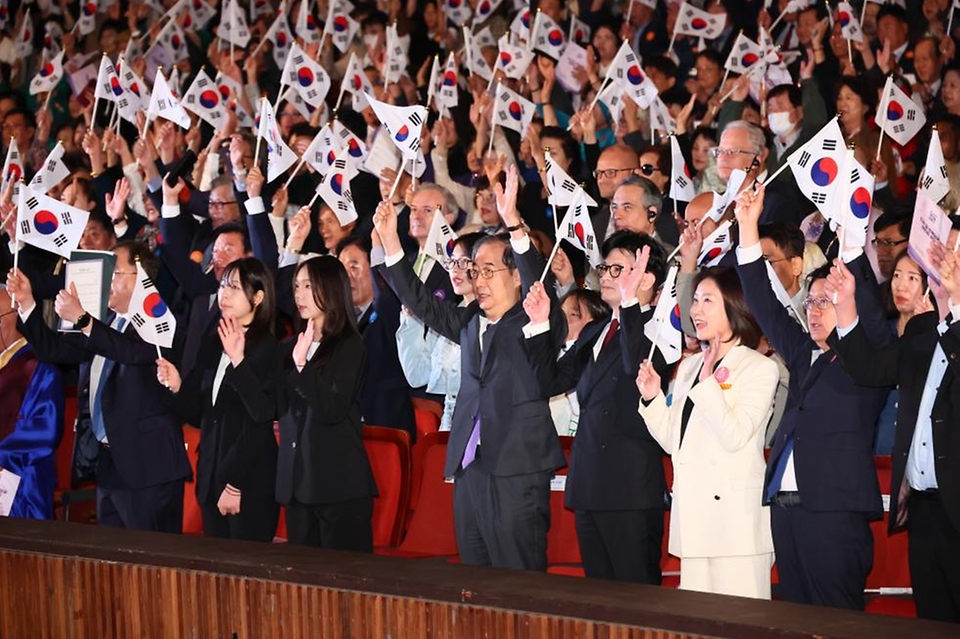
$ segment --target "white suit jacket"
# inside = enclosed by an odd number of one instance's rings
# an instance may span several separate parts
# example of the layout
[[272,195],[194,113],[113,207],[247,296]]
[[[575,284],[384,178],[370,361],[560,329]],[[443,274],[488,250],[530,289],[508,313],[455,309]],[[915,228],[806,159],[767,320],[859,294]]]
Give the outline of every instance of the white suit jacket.
[[[679,557],[722,557],[755,555],[773,551],[768,507],[762,507],[762,493],[766,463],[763,455],[764,429],[772,410],[780,372],[775,363],[752,349],[737,344],[721,361],[714,376],[694,386],[703,362],[703,353],[692,356],[680,363],[670,407],[662,392],[646,407],[641,400],[639,411],[652,435],[672,458],[674,470],[673,498],[668,552]],[[681,444],[680,438],[683,407],[689,396],[694,406]]]

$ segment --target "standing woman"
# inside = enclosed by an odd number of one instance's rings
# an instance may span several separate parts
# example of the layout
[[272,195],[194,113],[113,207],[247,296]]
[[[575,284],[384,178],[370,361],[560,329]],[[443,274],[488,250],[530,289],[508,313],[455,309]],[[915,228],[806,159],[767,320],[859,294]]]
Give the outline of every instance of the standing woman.
[[279,508],[274,497],[277,460],[277,447],[273,426],[276,415],[275,382],[278,343],[273,335],[275,300],[272,273],[256,258],[241,258],[228,265],[222,275],[217,295],[221,318],[218,329],[220,340],[206,340],[197,356],[196,364],[184,380],[170,361],[161,360],[157,372],[158,380],[172,392],[170,402],[178,416],[201,429],[196,490],[205,536],[271,542],[276,530]]
[[770,599],[770,572],[773,561],[769,508],[761,505],[765,466],[763,451],[764,428],[771,413],[779,377],[777,364],[755,351],[762,333],[747,307],[736,272],[722,267],[705,270],[697,277],[691,316],[704,351],[682,361],[669,407],[662,392],[660,378],[649,361],[642,362],[636,382],[641,394],[639,411],[652,435],[673,459],[674,480],[668,552],[681,558],[681,589],[766,599]]
[[365,372],[365,347],[356,326],[349,279],[343,265],[330,255],[304,261],[297,269],[294,282],[294,299],[304,331],[281,347],[279,383],[280,445],[276,491],[277,501],[286,505],[286,523],[289,543],[344,550],[372,552],[373,542],[371,521],[376,487],[362,439],[360,394]]

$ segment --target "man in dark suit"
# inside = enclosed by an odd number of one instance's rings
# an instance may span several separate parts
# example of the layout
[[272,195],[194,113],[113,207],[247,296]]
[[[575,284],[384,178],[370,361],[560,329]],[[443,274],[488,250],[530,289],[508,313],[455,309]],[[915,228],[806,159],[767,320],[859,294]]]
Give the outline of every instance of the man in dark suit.
[[[886,389],[860,387],[843,368],[826,340],[838,321],[833,305],[824,292],[827,270],[821,268],[810,275],[809,293],[803,304],[809,335],[801,328],[771,290],[757,227],[764,206],[762,192],[745,191],[736,207],[741,234],[737,269],[749,307],[766,337],[784,361],[790,373],[786,407],[772,442],[764,486],[764,504],[771,504],[771,524],[780,580],[780,596],[788,601],[862,610],[865,604],[863,590],[873,561],[873,538],[868,521],[881,517],[882,507],[872,454],[875,424],[886,398]],[[876,340],[890,340],[890,332],[884,325],[877,295],[864,296],[863,304],[875,310],[876,317],[869,328]],[[850,264],[863,278],[868,276],[871,268],[860,250],[847,255],[859,254]]]
[[[179,533],[182,527],[184,481],[191,473],[184,448],[180,421],[165,407],[166,390],[156,380],[156,348],[142,340],[126,318],[136,282],[136,260],[152,278],[159,268],[156,259],[143,244],[121,243],[114,248],[117,260],[109,295],[110,314],[102,322],[91,318],[83,309],[74,291],[60,291],[56,304],[58,315],[79,327],[81,334],[58,335],[44,324],[36,307],[29,281],[20,273],[10,271],[7,287],[19,304],[20,330],[30,342],[41,360],[67,364],[80,364],[79,401],[74,472],[75,482],[94,474],[97,482],[97,516],[101,525]],[[176,359],[170,352],[163,357]]]
[[[383,242],[388,278],[404,305],[433,330],[462,346],[462,378],[447,451],[445,475],[455,477],[454,507],[455,527],[460,560],[468,564],[544,571],[546,567],[546,537],[549,526],[550,477],[565,461],[549,411],[549,396],[539,382],[539,370],[546,362],[533,360],[525,345],[524,330],[528,322],[521,303],[521,294],[542,272],[544,260],[531,245],[515,206],[518,180],[515,167],[509,169],[505,196],[498,184],[498,207],[512,236],[488,236],[478,241],[473,252],[474,268],[469,272],[475,283],[476,301],[463,308],[436,298],[415,276],[404,257],[396,228],[396,214],[389,202],[380,205],[374,221]],[[562,321],[554,326],[562,331]]]
[[909,321],[900,339],[882,348],[870,337],[864,325],[869,321],[868,309],[860,307],[861,278],[839,265],[830,274],[830,290],[837,295],[838,328],[828,341],[839,354],[842,364],[859,383],[878,387],[899,384],[898,426],[893,448],[889,532],[906,527],[909,541],[909,561],[913,594],[918,617],[960,623],[960,466],[955,462],[960,453],[960,441],[955,434],[960,414],[960,390],[958,360],[960,348],[960,261],[955,253],[938,244],[931,250],[931,259],[949,296],[950,312],[942,323],[935,312],[922,313]]
[[414,440],[416,429],[409,388],[399,361],[396,336],[400,321],[401,305],[396,296],[379,275],[370,271],[370,240],[354,236],[342,241],[337,248],[337,257],[344,266],[350,279],[352,298],[357,320],[357,326],[366,347],[367,365],[361,399],[362,420],[365,424],[390,427],[406,430]]
[[[595,322],[584,328],[574,346],[556,363],[559,344],[551,343],[547,332],[527,340],[531,348],[544,349],[554,377],[548,391],[552,396],[576,388],[580,409],[579,424],[571,457],[564,503],[576,513],[577,536],[585,571],[588,577],[659,585],[665,490],[662,461],[663,451],[651,436],[637,410],[640,397],[635,381],[636,372],[651,347],[643,328],[654,312],[650,305],[665,276],[665,251],[652,237],[623,230],[608,237],[603,246],[604,264],[599,266],[602,299],[614,309],[612,319]],[[669,380],[671,366],[666,364],[659,350],[653,360],[662,380]],[[642,249],[650,254],[637,261]]]

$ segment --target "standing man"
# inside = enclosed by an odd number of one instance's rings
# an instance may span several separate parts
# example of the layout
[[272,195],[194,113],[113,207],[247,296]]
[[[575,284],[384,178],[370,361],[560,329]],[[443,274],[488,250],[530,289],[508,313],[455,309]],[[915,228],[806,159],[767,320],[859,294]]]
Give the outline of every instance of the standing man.
[[[391,204],[382,202],[374,220],[384,246],[388,278],[404,305],[430,328],[461,346],[462,378],[447,450],[445,475],[455,477],[454,507],[455,529],[460,560],[468,564],[542,571],[546,570],[546,540],[550,522],[550,477],[565,461],[549,410],[549,392],[539,384],[539,373],[547,361],[533,359],[524,341],[528,319],[521,304],[522,294],[541,274],[545,261],[531,245],[515,206],[518,184],[516,167],[509,167],[506,190],[496,184],[498,208],[510,234],[483,237],[473,249],[473,267],[467,272],[475,283],[476,302],[462,308],[439,299],[417,280],[404,256],[396,228],[396,214]],[[562,322],[550,322],[550,328],[562,331]]]

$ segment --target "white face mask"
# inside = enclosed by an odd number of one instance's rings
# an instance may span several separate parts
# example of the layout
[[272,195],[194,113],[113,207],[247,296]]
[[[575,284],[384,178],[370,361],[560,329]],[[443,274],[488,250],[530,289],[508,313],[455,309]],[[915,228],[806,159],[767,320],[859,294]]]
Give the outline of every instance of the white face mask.
[[776,112],[768,114],[768,125],[772,132],[777,135],[783,135],[789,132],[793,129],[794,125],[790,120],[790,112]]

